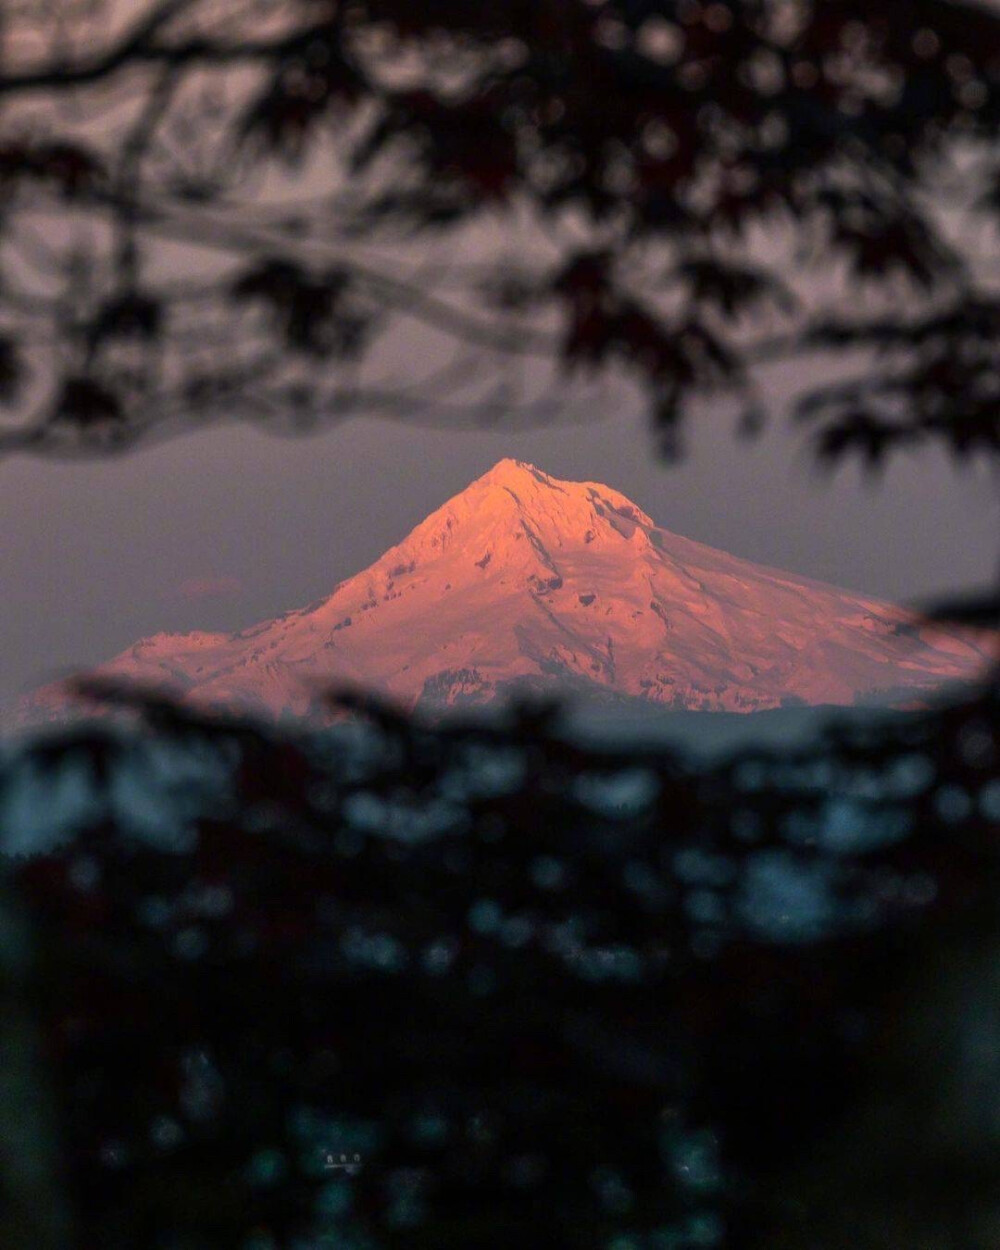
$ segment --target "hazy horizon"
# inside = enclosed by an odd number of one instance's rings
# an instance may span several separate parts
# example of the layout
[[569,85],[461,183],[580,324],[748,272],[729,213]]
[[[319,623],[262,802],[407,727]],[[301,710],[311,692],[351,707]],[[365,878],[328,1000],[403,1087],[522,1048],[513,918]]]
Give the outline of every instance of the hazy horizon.
[[530,461],[558,478],[601,481],[628,496],[664,528],[744,558],[891,601],[914,601],[990,579],[995,565],[996,502],[989,477],[971,470],[961,475],[932,455],[899,462],[873,490],[852,471],[818,483],[803,442],[777,427],[756,445],[734,439],[728,421],[693,421],[688,458],[675,468],[660,463],[639,417],[623,416],[523,432],[441,431],[380,421],[356,421],[300,441],[277,440],[233,427],[187,437],[103,463],[60,464],[19,459],[0,464],[0,511],[9,537],[2,554],[1,704],[65,671],[96,665],[148,634],[198,629],[233,631],[327,595],[340,580],[361,571],[431,512],[506,455]]

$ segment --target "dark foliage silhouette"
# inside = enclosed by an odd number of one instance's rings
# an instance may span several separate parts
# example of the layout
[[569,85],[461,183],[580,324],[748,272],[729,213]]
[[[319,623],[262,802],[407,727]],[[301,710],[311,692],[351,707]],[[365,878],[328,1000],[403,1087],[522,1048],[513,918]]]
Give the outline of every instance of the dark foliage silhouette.
[[[272,1250],[311,1247],[726,1247],[735,1250],[993,1249],[1000,1235],[998,1144],[1000,722],[995,681],[963,702],[832,731],[818,747],[697,767],[667,752],[586,750],[560,738],[553,708],[523,708],[507,726],[427,726],[365,699],[341,700],[357,719],[340,737],[197,714],[144,692],[86,685],[125,718],[53,731],[0,755],[0,828],[8,850],[48,837],[46,852],[5,861],[0,916],[0,1243],[12,1250]],[[773,361],[822,362],[826,382],[804,382],[794,405],[824,464],[855,456],[873,470],[902,450],[938,443],[958,457],[995,456],[1000,442],[997,275],[989,269],[1000,211],[1000,14],[984,2],[807,0],[435,0],[180,0],[52,5],[11,1],[0,19],[0,452],[101,456],[226,418],[292,431],[361,411],[417,420],[550,420],[591,386],[627,384],[644,397],[663,453],[677,452],[682,423],[702,394],[725,396],[749,433],[768,416],[759,377]],[[944,614],[989,625],[998,605],[985,594],[942,606]],[[420,360],[422,372],[400,377],[391,360]]]
[[752,752],[702,771],[663,751],[584,751],[559,737],[550,709],[525,709],[506,727],[421,725],[367,700],[347,701],[370,725],[343,744],[195,714],[135,691],[93,682],[88,693],[138,710],[145,730],[84,727],[36,744],[22,764],[43,787],[74,779],[83,801],[61,847],[21,861],[14,875],[39,937],[30,995],[63,1127],[63,1158],[81,1245],[130,1246],[724,1246],[866,1247],[926,1244],[992,1245],[996,1227],[995,1120],[980,1113],[998,1078],[995,1048],[968,1050],[996,1014],[1000,729],[994,689],[956,706],[832,732],[819,748],[775,755]]
[[[477,4],[320,0],[269,0],[243,7],[216,0],[149,0],[130,5],[11,6],[0,65],[0,397],[8,407],[0,447],[61,455],[106,451],[226,416],[289,430],[363,411],[423,420],[549,420],[594,378],[616,378],[645,395],[663,451],[676,451],[679,422],[699,394],[729,395],[749,432],[768,414],[758,384],[759,369],[778,359],[820,360],[839,380],[820,389],[804,383],[797,410],[814,426],[821,458],[856,457],[877,468],[889,450],[937,441],[961,457],[998,450],[997,276],[988,263],[1000,214],[1000,14],[981,0],[926,0],[903,11],[889,0],[550,0]],[[416,338],[433,369],[400,377],[385,366]]]

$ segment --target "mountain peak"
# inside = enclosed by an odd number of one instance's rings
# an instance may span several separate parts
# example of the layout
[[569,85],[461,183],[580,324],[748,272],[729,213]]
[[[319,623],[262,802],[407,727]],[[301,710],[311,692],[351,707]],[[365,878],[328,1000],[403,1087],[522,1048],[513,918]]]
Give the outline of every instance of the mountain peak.
[[[623,542],[631,542],[634,549],[628,560],[651,541],[662,545],[665,532],[656,530],[654,522],[622,494],[600,483],[561,481],[528,462],[506,457],[431,514],[374,565],[372,570],[435,563],[446,551],[471,561],[476,568],[504,567],[516,583],[533,586],[562,577],[561,562],[588,547],[590,557],[601,551],[612,559]],[[458,568],[450,584],[464,584],[464,576]]]
[[504,491],[523,512],[540,518],[549,513],[565,534],[575,523],[586,528],[611,512],[648,530],[656,529],[653,520],[621,493],[602,483],[591,481],[573,481],[557,478],[532,463],[505,457],[447,504],[446,508],[470,495],[477,496],[483,489]]
[[527,474],[539,481],[546,481],[548,476],[531,463],[509,457],[505,457],[498,461],[484,474],[477,481],[481,483],[502,486],[514,481],[523,480]]
[[512,458],[505,458],[500,460],[482,476],[474,481],[468,489],[484,486],[497,488],[518,489],[545,487],[552,489],[564,489],[569,486],[582,487],[583,484],[563,482],[549,475],[532,463]]
[[663,530],[623,494],[597,482],[563,482],[526,461],[506,457],[427,517],[403,541],[320,602],[232,635],[161,636],[112,660],[102,672],[170,685],[195,702],[279,713],[308,711],[317,689],[344,682],[372,687],[406,705],[483,702],[516,689],[561,689],[705,710],[750,711],[789,703],[848,703],[876,697],[911,698],[953,679],[972,679],[984,670],[991,656],[985,640],[929,626],[897,607],[789,574],[758,566]]

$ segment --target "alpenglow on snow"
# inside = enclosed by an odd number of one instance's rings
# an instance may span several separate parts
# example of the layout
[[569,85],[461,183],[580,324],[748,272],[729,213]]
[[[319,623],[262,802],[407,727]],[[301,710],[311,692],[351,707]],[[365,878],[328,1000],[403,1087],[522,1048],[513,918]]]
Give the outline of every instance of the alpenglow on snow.
[[[574,692],[699,710],[750,711],[794,704],[849,704],[876,699],[906,702],[953,681],[974,679],[991,660],[987,639],[933,625],[896,606],[743,560],[664,530],[627,498],[605,484],[561,481],[522,461],[505,459],[425,519],[403,541],[319,602],[233,634],[160,634],[137,643],[97,671],[164,687],[199,705],[238,707],[276,716],[316,711],[318,692],[337,684],[373,688],[407,708],[484,703],[520,690]],[[27,701],[27,714],[62,714],[66,692],[50,686]]]

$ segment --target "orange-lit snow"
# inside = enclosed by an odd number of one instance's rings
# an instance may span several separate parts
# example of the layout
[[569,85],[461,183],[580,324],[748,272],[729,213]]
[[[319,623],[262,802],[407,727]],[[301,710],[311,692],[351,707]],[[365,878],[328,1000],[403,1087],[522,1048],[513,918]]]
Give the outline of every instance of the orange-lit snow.
[[[794,575],[764,568],[662,530],[624,496],[605,485],[560,481],[525,463],[505,459],[434,513],[369,568],[339,585],[328,599],[232,635],[197,633],[146,638],[99,671],[165,684],[198,702],[248,707],[273,714],[306,713],[317,691],[332,683],[364,684],[408,706],[490,700],[518,683],[620,694],[683,707],[746,711],[792,702],[845,704],[891,692],[895,698],[977,675],[991,657],[972,637],[926,627],[905,610]],[[62,702],[62,694],[46,689],[34,699],[35,710]]]

